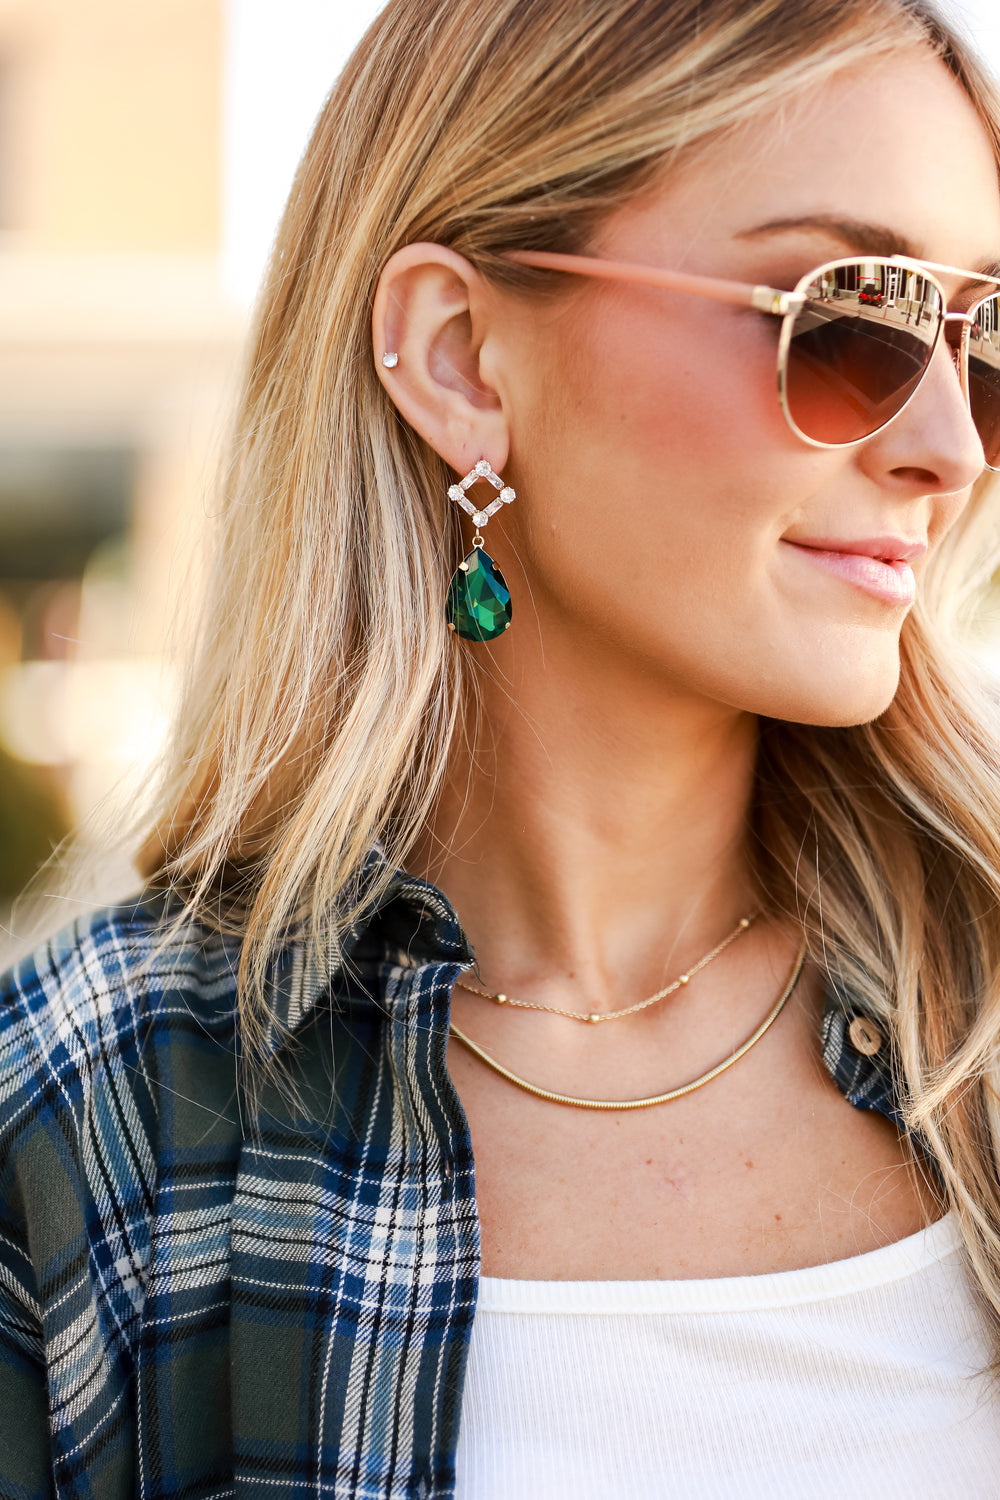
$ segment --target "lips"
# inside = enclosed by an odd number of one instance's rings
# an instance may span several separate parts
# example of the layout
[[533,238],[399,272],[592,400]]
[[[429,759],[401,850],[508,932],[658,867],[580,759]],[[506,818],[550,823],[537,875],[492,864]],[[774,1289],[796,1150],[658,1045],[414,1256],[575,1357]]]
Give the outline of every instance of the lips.
[[925,540],[888,534],[854,539],[824,537],[784,538],[794,545],[807,549],[851,555],[861,555],[885,561],[910,561],[923,555],[928,548]]
[[785,539],[786,543],[809,564],[837,577],[875,599],[891,605],[910,606],[916,594],[916,581],[910,561],[926,552],[926,542],[895,537],[879,537],[862,539],[811,539],[804,541]]

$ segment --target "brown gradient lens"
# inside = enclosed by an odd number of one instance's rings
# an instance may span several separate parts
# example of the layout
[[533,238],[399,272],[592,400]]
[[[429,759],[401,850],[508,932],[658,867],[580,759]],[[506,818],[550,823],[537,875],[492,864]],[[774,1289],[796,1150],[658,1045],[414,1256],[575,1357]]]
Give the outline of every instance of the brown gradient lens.
[[971,413],[984,450],[986,462],[991,468],[1000,468],[1000,294],[994,294],[978,304],[970,311],[973,319],[968,336],[968,376]]
[[[786,356],[784,387],[788,413],[802,436],[833,445],[850,443],[871,435],[900,411],[926,371],[938,337],[944,309],[938,287],[924,275],[889,261],[861,260],[821,267],[802,290],[808,301],[795,317]],[[998,360],[994,398],[1000,439],[1000,364]]]

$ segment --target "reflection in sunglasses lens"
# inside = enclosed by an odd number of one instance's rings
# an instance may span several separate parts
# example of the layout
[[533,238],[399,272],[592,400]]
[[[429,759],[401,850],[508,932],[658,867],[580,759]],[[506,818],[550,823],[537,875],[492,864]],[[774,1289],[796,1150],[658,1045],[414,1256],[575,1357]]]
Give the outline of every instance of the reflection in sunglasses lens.
[[972,416],[982,443],[987,464],[994,468],[1000,466],[1000,327],[1000,294],[987,299],[975,308],[973,323],[969,332],[969,393]]
[[920,274],[889,262],[865,260],[820,270],[806,289],[807,302],[796,318],[788,351],[785,379],[786,402],[793,421],[803,434],[825,444],[850,443],[872,434],[899,412],[927,369],[943,313],[938,288]]

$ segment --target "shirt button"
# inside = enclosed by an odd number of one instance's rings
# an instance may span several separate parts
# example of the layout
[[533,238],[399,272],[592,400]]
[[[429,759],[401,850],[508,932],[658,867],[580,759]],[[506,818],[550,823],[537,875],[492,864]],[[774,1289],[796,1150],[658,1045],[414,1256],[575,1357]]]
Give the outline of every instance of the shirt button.
[[848,1027],[848,1037],[851,1045],[856,1052],[867,1057],[876,1056],[883,1044],[883,1035],[878,1026],[868,1017],[855,1016]]

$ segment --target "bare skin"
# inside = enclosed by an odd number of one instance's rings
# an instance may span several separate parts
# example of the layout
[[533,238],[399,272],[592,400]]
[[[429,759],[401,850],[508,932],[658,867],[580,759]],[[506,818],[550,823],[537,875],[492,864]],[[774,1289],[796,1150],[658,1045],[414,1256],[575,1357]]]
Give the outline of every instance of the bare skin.
[[[942,346],[913,402],[885,429],[851,450],[806,447],[787,428],[773,391],[776,328],[758,314],[651,289],[583,284],[542,303],[488,287],[464,259],[441,247],[409,246],[385,267],[374,310],[375,351],[399,350],[399,365],[381,375],[402,414],[460,475],[485,454],[520,495],[486,535],[518,603],[514,630],[478,657],[483,662],[475,764],[460,742],[433,829],[411,860],[452,898],[475,949],[485,987],[544,1004],[597,1013],[634,1003],[689,966],[755,904],[744,839],[760,715],[824,724],[864,723],[890,703],[898,677],[898,635],[906,612],[817,569],[799,545],[821,538],[905,537],[935,547],[960,514],[984,460],[947,349]],[[485,1274],[528,1278],[658,1278],[749,1274],[816,1264],[869,1250],[918,1230],[941,1211],[891,1124],[846,1104],[819,1060],[823,977],[807,970],[792,1002],[759,1046],[707,1088],[656,1110],[600,1114],[553,1106],[513,1088],[452,1042],[448,1063],[472,1130]],[[916,52],[833,81],[779,121],[760,119],[722,149],[614,214],[591,247],[602,255],[787,287],[812,266],[853,249],[825,227],[757,233],[772,220],[827,215],[891,227],[931,260],[972,268],[1000,254],[1000,196],[991,148],[970,103],[936,60]],[[794,929],[761,920],[682,993],[637,1017],[597,1027],[496,1006],[455,989],[454,1021],[514,1071],[561,1091],[606,1098],[654,1093],[696,1077],[751,1032],[782,989],[799,945]],[[890,173],[872,170],[877,141],[908,140]]]

